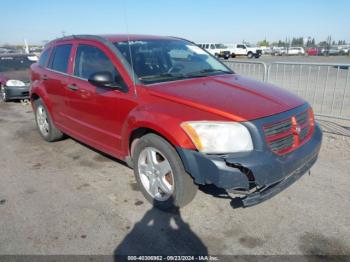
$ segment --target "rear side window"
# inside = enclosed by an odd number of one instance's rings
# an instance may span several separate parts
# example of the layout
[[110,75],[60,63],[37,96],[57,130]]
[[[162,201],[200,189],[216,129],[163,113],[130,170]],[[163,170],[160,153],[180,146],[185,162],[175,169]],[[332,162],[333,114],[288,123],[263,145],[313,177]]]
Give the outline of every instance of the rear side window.
[[67,44],[65,45],[61,45],[54,48],[52,57],[51,62],[49,67],[54,70],[57,71],[65,73],[67,72],[69,58],[72,46],[71,44]]
[[49,57],[50,49],[48,49],[44,51],[40,56],[39,61],[39,65],[42,67],[46,67],[47,63]]
[[118,72],[114,66],[111,60],[107,57],[103,51],[96,47],[88,45],[79,45],[77,51],[75,60],[74,71],[74,75],[83,79],[89,79],[92,74],[99,72],[110,72],[117,83],[119,79],[120,81],[120,76]]

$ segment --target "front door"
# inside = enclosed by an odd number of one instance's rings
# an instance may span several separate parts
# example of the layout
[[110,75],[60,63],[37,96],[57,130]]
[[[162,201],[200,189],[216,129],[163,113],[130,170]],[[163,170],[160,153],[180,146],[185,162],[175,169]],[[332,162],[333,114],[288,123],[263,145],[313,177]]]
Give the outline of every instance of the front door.
[[66,87],[67,120],[70,131],[74,136],[90,145],[115,156],[121,155],[121,122],[119,118],[119,99],[120,91],[115,89],[109,88],[97,87],[88,82],[91,75],[98,72],[110,72],[116,80],[120,81],[121,78],[116,68],[113,64],[110,58],[102,49],[102,47],[97,46],[92,43],[87,44],[83,43],[79,43],[76,47],[75,52],[75,58],[73,71]]

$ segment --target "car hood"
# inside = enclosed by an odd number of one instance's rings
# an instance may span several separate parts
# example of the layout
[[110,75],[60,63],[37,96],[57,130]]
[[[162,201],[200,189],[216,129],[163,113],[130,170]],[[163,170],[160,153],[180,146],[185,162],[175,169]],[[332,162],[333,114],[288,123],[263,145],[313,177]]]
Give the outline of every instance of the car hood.
[[148,87],[151,95],[163,98],[212,113],[237,121],[244,121],[256,119],[273,115],[292,109],[306,103],[304,100],[292,94],[287,91],[269,84],[261,82],[234,74],[229,75],[213,76],[201,78],[183,80],[171,82],[154,84]]

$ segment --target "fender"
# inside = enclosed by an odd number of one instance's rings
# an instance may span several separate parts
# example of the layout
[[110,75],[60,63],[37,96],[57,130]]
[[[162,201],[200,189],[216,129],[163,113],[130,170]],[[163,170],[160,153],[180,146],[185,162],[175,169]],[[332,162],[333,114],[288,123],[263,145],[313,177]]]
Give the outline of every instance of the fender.
[[133,109],[129,114],[122,129],[121,135],[122,137],[122,150],[125,157],[130,155],[129,149],[132,132],[140,128],[146,128],[152,130],[162,136],[167,140],[175,147],[180,147],[195,150],[195,146],[187,135],[182,129],[180,125],[182,121],[177,117],[173,116],[170,110],[159,110],[159,107],[164,107],[159,104],[152,105],[148,104],[146,105],[140,106]]
[[56,122],[55,119],[55,115],[51,113],[53,112],[52,107],[52,103],[51,103],[47,93],[45,89],[35,84],[39,84],[36,79],[36,81],[33,82],[30,87],[30,97],[33,110],[35,110],[34,105],[33,95],[39,96],[48,110],[54,122]]

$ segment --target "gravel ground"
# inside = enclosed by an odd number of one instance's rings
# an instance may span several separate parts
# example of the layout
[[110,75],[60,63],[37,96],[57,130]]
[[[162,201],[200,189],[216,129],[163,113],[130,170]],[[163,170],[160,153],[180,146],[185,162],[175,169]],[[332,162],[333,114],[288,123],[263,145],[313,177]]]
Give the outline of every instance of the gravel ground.
[[71,138],[55,143],[44,142],[36,131],[31,108],[17,103],[1,103],[0,111],[0,254],[153,254],[185,254],[189,252],[205,254],[262,254],[266,255],[303,254],[350,254],[350,138],[326,132],[320,156],[310,175],[306,175],[288,189],[266,202],[250,208],[235,208],[231,207],[232,199],[219,190],[208,186],[201,188],[193,202],[179,212],[165,213],[152,208],[144,199],[137,187],[132,171],[120,162],[95,151]]

